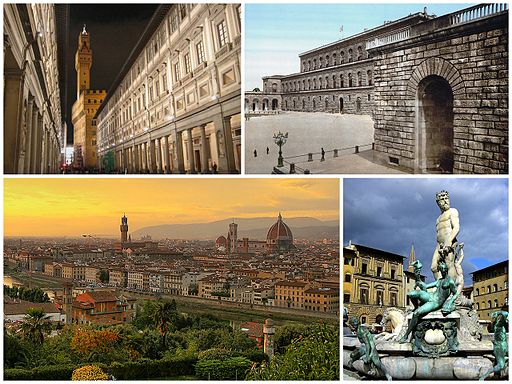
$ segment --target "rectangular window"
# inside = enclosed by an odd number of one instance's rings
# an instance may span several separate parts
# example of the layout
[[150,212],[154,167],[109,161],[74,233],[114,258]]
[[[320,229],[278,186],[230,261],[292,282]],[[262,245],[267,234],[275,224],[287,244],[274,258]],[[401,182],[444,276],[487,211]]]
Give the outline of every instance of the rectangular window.
[[377,269],[377,277],[382,277],[382,267],[378,266]]
[[390,305],[393,306],[397,306],[397,294],[392,292],[391,294],[390,292]]
[[155,88],[156,96],[159,96],[160,92],[160,87],[159,80],[156,80],[155,84]]
[[219,41],[219,47],[221,48],[225,45],[226,45],[228,37],[227,34],[227,28],[225,20],[222,21],[222,22],[217,25],[217,29]]
[[168,89],[167,81],[167,77],[165,73],[162,76],[162,82],[163,90],[165,93]]
[[395,279],[396,271],[393,269],[391,269],[391,279]]
[[185,73],[187,74],[191,72],[191,63],[190,54],[188,53],[184,55],[185,67]]
[[351,275],[349,274],[345,274],[345,282],[351,282]]
[[204,49],[204,46],[202,41],[201,41],[197,44],[196,45],[197,59],[199,65],[205,61]]
[[180,80],[180,71],[179,62],[174,64],[174,70],[175,80],[178,81]]
[[362,264],[361,273],[363,274],[367,274],[367,264],[365,263]]

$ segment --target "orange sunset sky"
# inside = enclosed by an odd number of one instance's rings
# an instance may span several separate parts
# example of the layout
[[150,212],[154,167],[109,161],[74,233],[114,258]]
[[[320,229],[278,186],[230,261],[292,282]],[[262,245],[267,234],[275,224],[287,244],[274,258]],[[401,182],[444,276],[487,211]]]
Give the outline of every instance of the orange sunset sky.
[[226,178],[186,179],[182,178],[108,179],[97,178],[93,179],[5,178],[4,183],[4,236],[79,236],[83,233],[116,236],[119,230],[120,217],[125,213],[129,218],[130,225],[133,230],[151,225],[207,222],[230,218],[275,217],[279,211],[287,218],[308,216],[323,220],[339,220],[339,179],[254,179]]

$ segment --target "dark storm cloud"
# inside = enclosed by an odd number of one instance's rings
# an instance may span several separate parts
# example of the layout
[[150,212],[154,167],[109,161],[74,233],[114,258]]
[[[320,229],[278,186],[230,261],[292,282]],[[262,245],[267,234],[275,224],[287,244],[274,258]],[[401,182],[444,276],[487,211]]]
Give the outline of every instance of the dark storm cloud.
[[447,190],[450,194],[451,206],[459,211],[461,229],[457,239],[465,244],[463,267],[465,275],[465,285],[470,285],[472,280],[469,273],[477,269],[508,259],[508,183],[506,179],[451,179],[441,178],[419,179],[406,178],[402,179],[344,179],[344,243],[352,242],[400,254],[408,257],[413,243],[416,255],[423,263],[423,272],[431,279],[430,265],[436,242],[435,222],[440,212],[435,201],[435,193],[441,190]]
[[93,53],[93,62],[91,70],[91,89],[101,89],[108,90],[137,42],[158,5],[154,4],[87,4],[73,5],[70,8],[69,42],[67,64],[68,62],[68,109],[67,113],[68,129],[68,143],[72,141],[71,118],[71,108],[76,99],[76,73],[74,64],[79,34],[82,30],[83,24],[87,24],[87,30],[91,37],[91,45]]

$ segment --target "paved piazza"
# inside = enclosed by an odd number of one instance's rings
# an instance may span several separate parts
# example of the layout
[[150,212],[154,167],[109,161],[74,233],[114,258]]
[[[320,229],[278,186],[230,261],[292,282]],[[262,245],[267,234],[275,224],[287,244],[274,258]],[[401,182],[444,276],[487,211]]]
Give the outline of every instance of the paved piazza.
[[[362,146],[361,150],[370,149],[369,145],[373,142],[374,127],[371,117],[367,115],[337,114],[318,112],[313,113],[303,112],[282,112],[276,115],[252,116],[245,122],[246,152],[246,173],[255,174],[269,174],[277,163],[278,148],[273,139],[273,134],[278,131],[285,132],[289,134],[287,143],[283,146],[283,156],[286,161],[295,163],[297,167],[308,169],[314,174],[325,173],[401,173],[397,170],[379,165],[369,161],[372,151],[365,151],[364,156],[355,155],[353,149],[341,150],[343,148],[353,147],[357,145]],[[322,146],[326,152],[325,161],[320,162]],[[313,153],[313,162],[308,162],[306,153]],[[339,149],[339,157],[334,158],[332,150]],[[303,155],[292,160],[288,157]],[[284,170],[288,172],[289,166],[285,164]],[[257,152],[257,157],[253,157],[255,148]],[[268,146],[270,155],[265,154]]]

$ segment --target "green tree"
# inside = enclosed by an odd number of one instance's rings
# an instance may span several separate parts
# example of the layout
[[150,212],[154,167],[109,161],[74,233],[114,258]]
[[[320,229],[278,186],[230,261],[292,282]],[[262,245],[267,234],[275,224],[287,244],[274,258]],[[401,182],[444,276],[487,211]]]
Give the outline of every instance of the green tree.
[[252,380],[339,380],[339,369],[340,365],[339,354],[339,327],[320,325],[316,325],[308,328],[304,334],[292,340],[292,341],[283,354],[277,354],[273,357],[268,365],[264,363],[251,369],[246,378]]
[[25,317],[21,327],[23,331],[23,334],[35,344],[39,345],[43,344],[45,335],[51,331],[51,324],[49,321],[50,316],[47,316],[42,308],[35,307],[35,308],[27,308],[27,314]]
[[103,283],[108,283],[109,281],[109,271],[107,270],[101,270],[99,276],[99,280]]
[[171,302],[167,301],[158,301],[154,307],[152,316],[154,325],[158,327],[165,341],[165,337],[171,327],[173,322],[177,316],[176,305],[175,301]]

